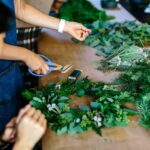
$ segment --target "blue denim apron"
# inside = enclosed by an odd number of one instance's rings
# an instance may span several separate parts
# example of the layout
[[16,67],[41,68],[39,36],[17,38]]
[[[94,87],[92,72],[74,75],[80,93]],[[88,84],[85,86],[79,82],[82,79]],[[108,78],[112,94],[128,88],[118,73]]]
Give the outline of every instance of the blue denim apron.
[[[21,93],[23,89],[23,79],[17,62],[13,61],[6,61],[0,60],[0,131],[2,131],[7,123],[8,123],[10,119],[16,115],[22,104],[21,99]],[[16,45],[17,44],[16,25],[14,7],[14,0],[0,0],[0,2],[1,2],[11,10],[13,16],[13,20],[11,23],[10,28],[6,34],[5,42],[12,45]]]

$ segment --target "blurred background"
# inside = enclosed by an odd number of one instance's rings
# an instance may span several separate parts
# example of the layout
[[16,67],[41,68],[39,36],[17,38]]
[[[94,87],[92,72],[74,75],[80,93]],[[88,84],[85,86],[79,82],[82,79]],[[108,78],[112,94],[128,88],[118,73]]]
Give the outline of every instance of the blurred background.
[[[144,22],[150,23],[150,8],[149,3],[150,5],[150,0],[120,0],[120,3],[129,11],[136,17],[139,21]],[[148,12],[144,12],[146,11],[146,8]]]

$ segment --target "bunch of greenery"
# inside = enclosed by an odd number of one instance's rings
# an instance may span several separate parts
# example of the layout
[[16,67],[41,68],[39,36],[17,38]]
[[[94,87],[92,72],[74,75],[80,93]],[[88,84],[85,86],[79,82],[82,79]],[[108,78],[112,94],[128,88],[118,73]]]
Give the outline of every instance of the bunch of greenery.
[[101,11],[95,8],[91,3],[86,0],[68,0],[67,2],[63,4],[63,5],[56,16],[57,17],[62,18],[69,21],[74,21],[79,22],[84,24],[88,23],[92,23],[98,19],[103,20],[101,21],[105,21],[115,18],[111,16],[107,16],[105,12],[106,11]]
[[[101,134],[101,128],[105,127],[124,126],[128,125],[128,115],[139,115],[139,124],[147,128],[150,128],[150,67],[148,63],[142,62],[139,67],[128,67],[128,70],[125,70],[115,82],[111,84],[107,84],[100,82],[93,82],[86,78],[81,79],[73,82],[69,80],[60,82],[62,84],[50,84],[46,87],[39,90],[30,91],[28,90],[23,93],[24,97],[29,100],[32,105],[38,109],[40,109],[45,115],[49,125],[58,135],[65,134],[63,133],[74,134],[81,133],[90,129],[94,129],[97,133]],[[79,97],[86,95],[91,96],[92,100],[89,105],[80,105],[77,107],[71,107],[70,103],[74,100],[70,96],[72,95],[76,95]],[[137,110],[127,109],[124,104],[127,102],[130,102],[136,105]]]
[[140,122],[139,120],[140,125],[141,125],[147,128],[150,128],[150,67],[148,64],[144,63],[140,65],[143,67],[137,68],[131,68],[122,74],[116,82],[118,85],[122,84],[124,88],[124,91],[128,92],[133,98],[131,101],[136,104],[137,109],[140,117]]
[[142,48],[135,46],[125,46],[121,47],[115,51],[109,56],[104,60],[102,60],[100,65],[99,68],[99,69],[106,70],[111,68],[112,69],[117,69],[122,70],[129,69],[129,67],[136,68],[142,67],[141,64],[141,63],[145,63],[144,62],[148,64],[150,63],[149,61],[150,55],[150,49],[146,48]]
[[103,22],[98,20],[91,25],[89,25],[90,29],[91,27],[93,31],[92,33],[84,42],[84,44],[97,49],[97,55],[109,56],[110,54],[114,53],[115,50],[123,46],[132,45],[134,45],[142,47],[149,44],[150,42],[150,25],[146,24],[137,24],[136,22],[132,21],[128,21],[121,23],[116,22],[114,23],[109,23]]
[[139,124],[146,128],[150,128],[150,93],[144,95],[137,101],[136,105],[139,113],[140,119]]
[[[127,116],[130,111],[123,106],[123,103],[128,99],[132,99],[128,93],[129,92],[123,92],[117,89],[118,87],[108,84],[92,82],[86,78],[73,82],[69,80],[65,81],[60,84],[51,84],[44,88],[40,90],[32,91],[25,91],[23,94],[26,99],[30,100],[30,103],[35,107],[41,110],[45,115],[48,121],[49,126],[59,135],[64,133],[73,134],[81,133],[90,129],[94,130],[100,134],[100,129],[103,127],[124,126],[128,125],[129,120],[128,120]],[[74,94],[80,97],[87,95],[93,98],[89,106],[84,105],[80,105],[77,107],[71,107],[70,102],[74,100],[69,97]]]
[[150,65],[145,63],[142,63],[140,68],[127,68],[129,69],[125,71],[119,78],[119,80],[117,80],[118,83],[124,85],[124,89],[127,91],[131,92],[135,97],[141,97],[141,95],[145,95],[145,94],[150,92],[150,85],[149,87],[150,81]]

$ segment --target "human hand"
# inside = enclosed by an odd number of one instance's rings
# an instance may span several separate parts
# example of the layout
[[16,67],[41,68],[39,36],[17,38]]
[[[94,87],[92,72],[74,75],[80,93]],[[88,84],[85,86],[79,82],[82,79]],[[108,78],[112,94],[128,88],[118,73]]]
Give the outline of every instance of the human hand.
[[26,57],[25,60],[26,65],[30,68],[31,68],[31,70],[38,74],[46,74],[50,69],[45,60],[39,56],[39,55],[32,52],[29,52]]
[[16,117],[10,120],[8,124],[7,124],[3,133],[1,137],[1,140],[5,142],[11,143],[15,142],[17,132],[16,128],[16,124],[20,122],[20,121],[24,115],[29,109],[30,108],[32,107],[29,105],[27,105],[27,106],[21,109],[17,118]]
[[72,22],[66,21],[66,22],[65,26],[64,31],[68,33],[75,38],[81,41],[84,41],[86,37],[90,34],[91,30],[88,29],[81,24],[76,22]]
[[[16,143],[14,147],[14,150],[23,149],[23,147],[26,147],[28,149],[32,149],[37,142],[38,142],[45,132],[47,123],[45,118],[43,114],[38,110],[37,110],[34,108],[30,108],[27,113],[24,114],[24,115],[17,126],[17,138]],[[20,116],[22,116],[21,114]]]

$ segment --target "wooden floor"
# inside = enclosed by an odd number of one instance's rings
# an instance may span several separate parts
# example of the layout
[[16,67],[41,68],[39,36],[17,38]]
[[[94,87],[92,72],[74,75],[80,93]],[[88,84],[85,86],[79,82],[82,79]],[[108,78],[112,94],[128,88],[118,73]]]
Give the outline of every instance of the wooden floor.
[[[150,133],[143,128],[137,125],[138,118],[134,117],[129,119],[131,120],[129,127],[123,128],[118,127],[110,129],[103,129],[103,137],[98,136],[95,132],[91,131],[78,135],[72,136],[66,135],[58,136],[53,132],[49,128],[47,131],[43,139],[43,150],[80,150],[78,149],[85,150],[150,150]],[[83,69],[83,76],[87,76],[94,81],[98,81],[102,80],[106,82],[111,82],[117,77],[119,73],[115,72],[103,73],[97,70],[97,62],[102,58],[95,56],[95,50],[91,48],[83,46],[79,44],[78,45],[71,42],[69,36],[55,32],[56,31],[48,30],[44,29],[39,42],[39,48],[40,52],[48,57],[53,61],[62,65],[71,64],[73,65],[75,69]],[[40,86],[44,86],[51,82],[58,82],[62,78],[67,78],[68,74],[64,75],[60,74],[58,71],[46,77],[41,78],[39,82]],[[81,99],[77,99],[75,103],[78,104],[87,104],[90,98],[86,97],[82,97]],[[134,20],[134,18],[124,10],[122,11],[129,16],[130,16],[130,20]]]

